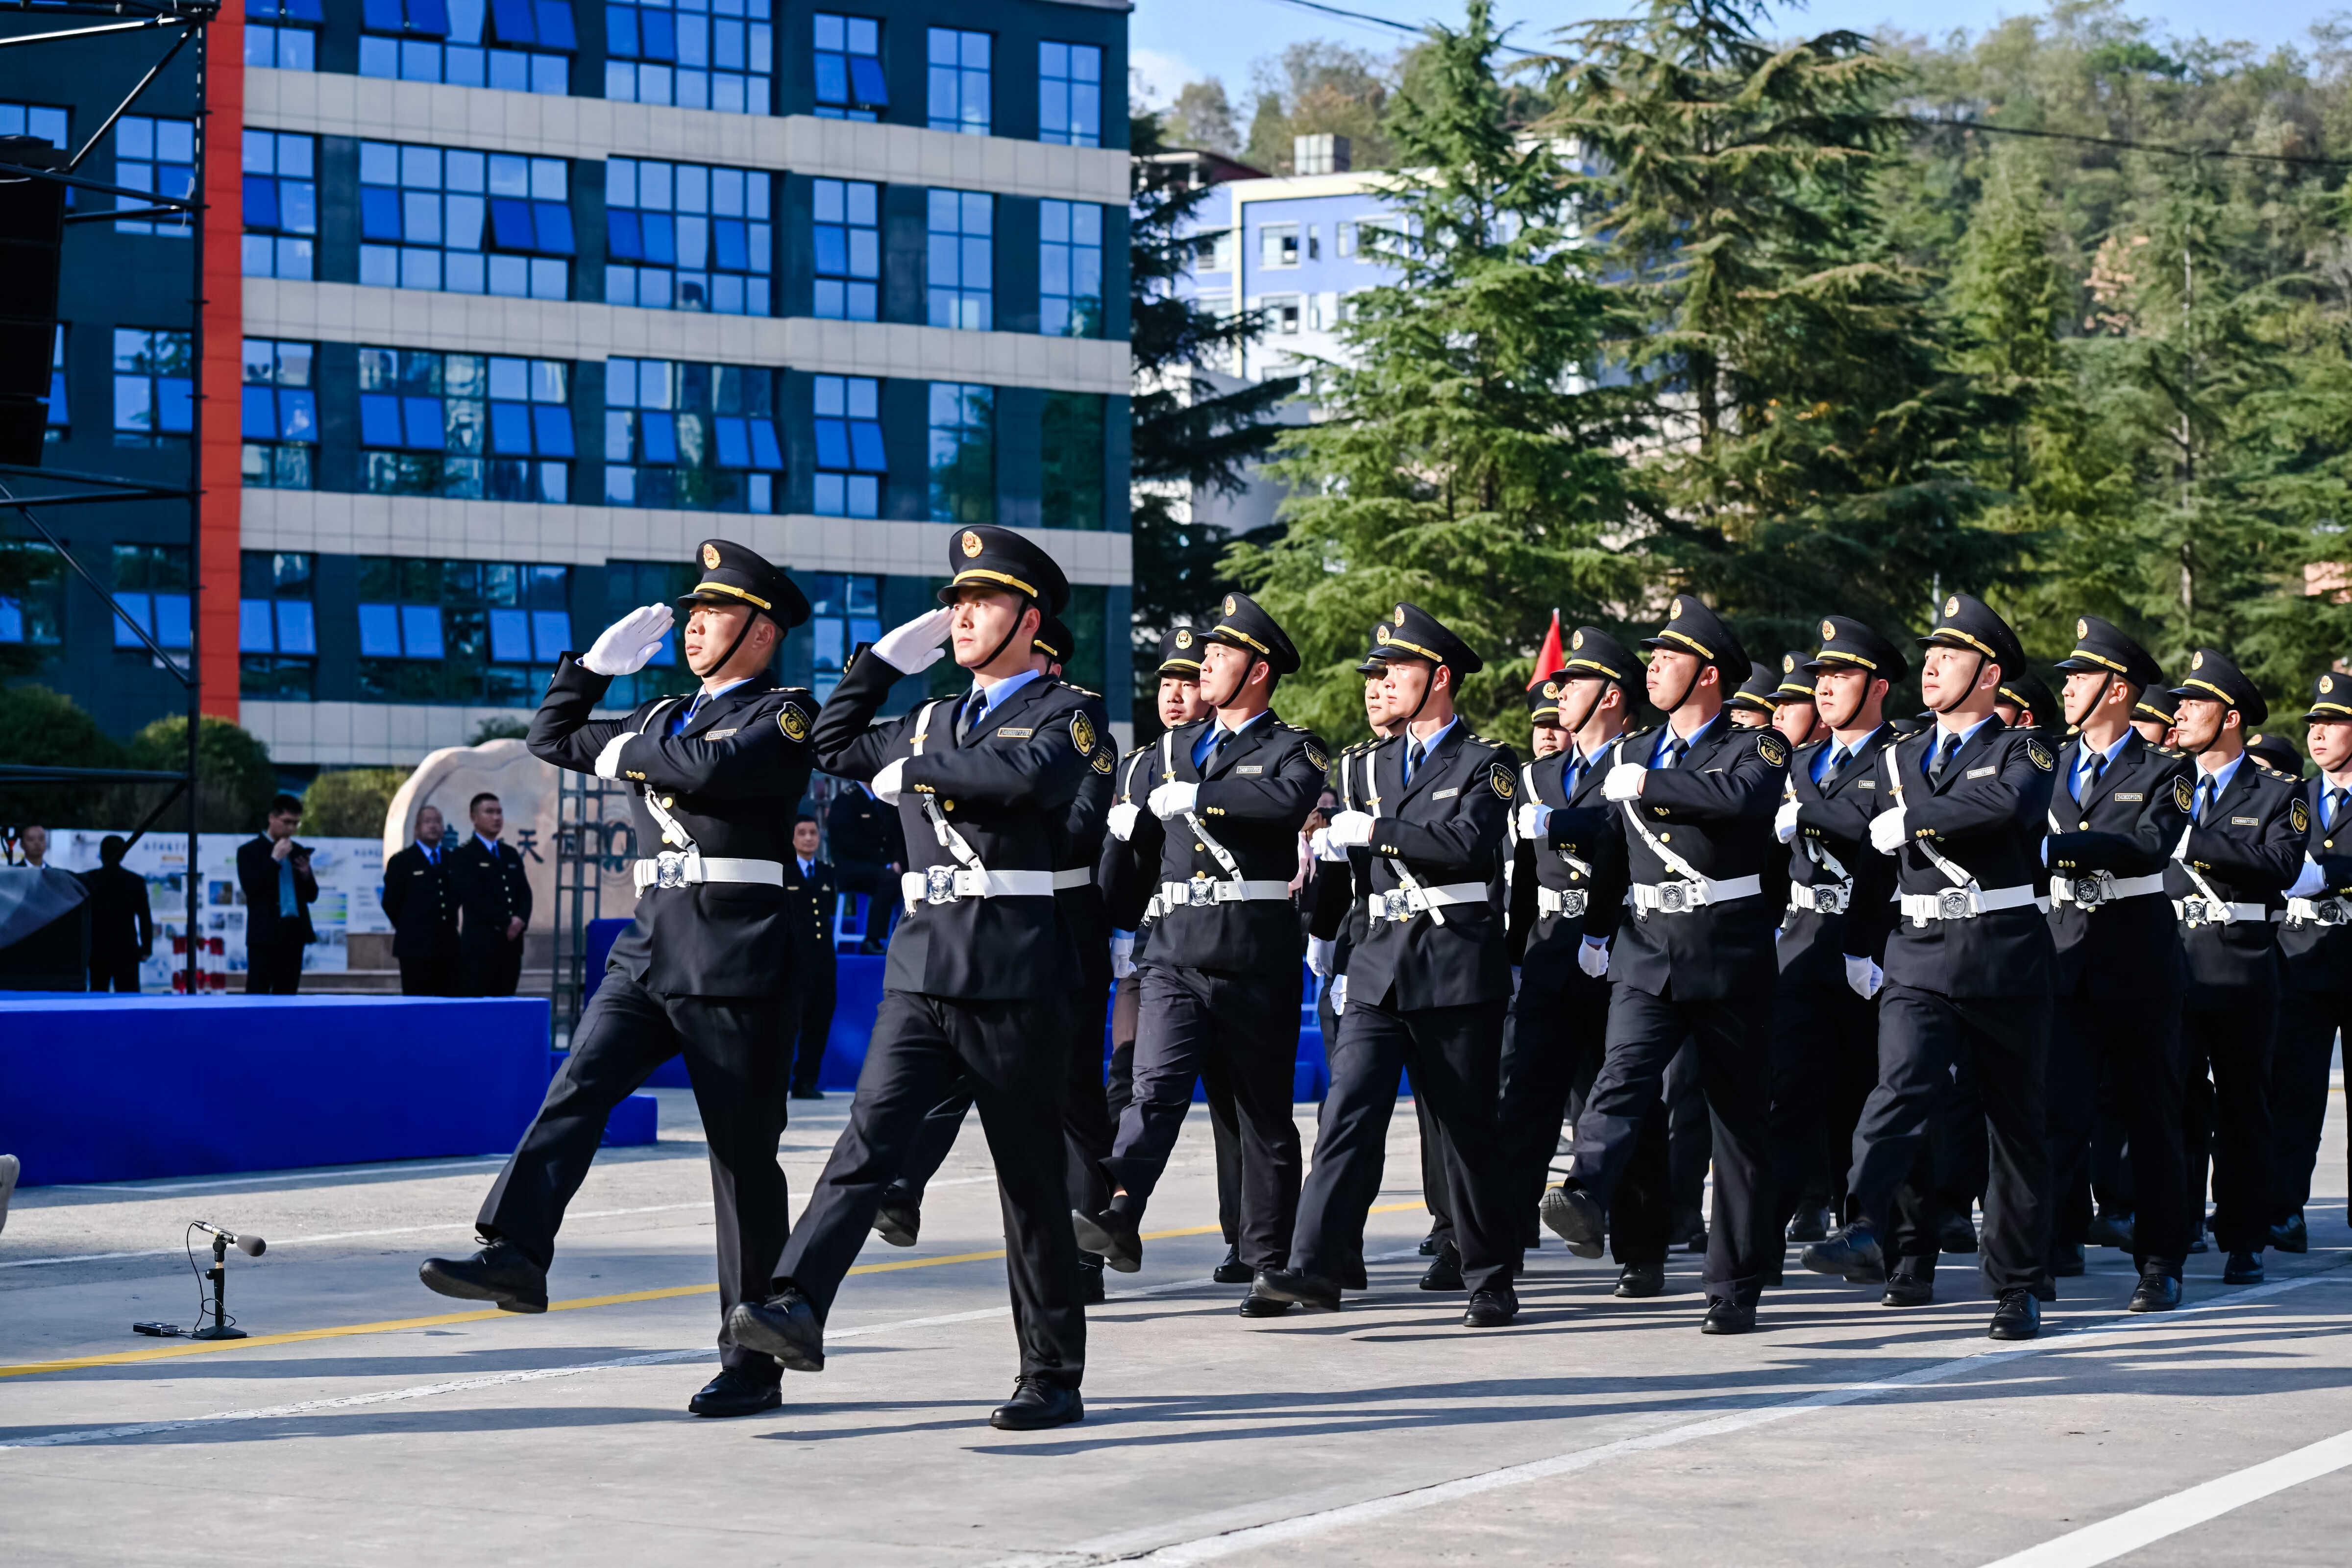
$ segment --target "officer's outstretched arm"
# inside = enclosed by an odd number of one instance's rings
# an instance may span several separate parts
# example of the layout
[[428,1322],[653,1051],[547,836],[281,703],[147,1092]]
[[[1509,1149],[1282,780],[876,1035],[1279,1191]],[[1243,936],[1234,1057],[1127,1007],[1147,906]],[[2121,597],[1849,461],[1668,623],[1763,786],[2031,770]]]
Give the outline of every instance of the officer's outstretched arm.
[[907,760],[901,788],[989,806],[1031,805],[1056,812],[1067,805],[1091,770],[1087,753],[1079,749],[1073,737],[1074,722],[1092,731],[1092,721],[1075,710],[1039,719],[1031,739],[1014,744],[931,750]]
[[1194,809],[1204,818],[1238,820],[1271,824],[1297,831],[1312,811],[1325,783],[1325,771],[1316,766],[1303,745],[1292,747],[1272,773],[1244,777],[1229,774],[1200,784]]
[[608,691],[613,678],[595,674],[581,665],[575,653],[562,654],[541,703],[529,725],[525,744],[533,755],[552,765],[583,773],[593,773],[598,756],[614,736],[623,732],[626,726],[616,721],[592,721],[589,714]]
[[[2185,777],[2185,770],[2178,770],[2158,776],[2145,785],[2146,801],[2128,832],[2079,831],[2050,834],[2045,849],[2049,865],[2062,870],[2103,870],[2126,877],[2148,875],[2162,871],[2188,821],[2188,809],[2176,791],[2175,780]],[[2062,823],[2074,804],[2058,798],[2053,788],[2051,810]]]
[[1458,808],[1438,823],[1420,824],[1383,815],[1374,820],[1369,847],[1373,853],[1423,865],[1469,868],[1481,878],[1486,875],[1507,833],[1517,784],[1514,753],[1507,748],[1496,748],[1482,773],[1474,773],[1462,787]]
[[1870,815],[1869,803],[1875,791],[1860,788],[1858,784],[1833,798],[1801,802],[1797,815],[1798,831],[1803,837],[1821,843],[1842,859],[1865,852]]
[[1514,838],[1514,868],[1509,881],[1509,897],[1507,914],[1510,962],[1515,966],[1521,964],[1528,938],[1540,915],[1537,894],[1538,877],[1534,843],[1529,839]]
[[1778,810],[1785,778],[1786,762],[1777,765],[1767,760],[1760,737],[1740,746],[1731,764],[1720,771],[1690,767],[1652,770],[1643,781],[1638,805],[1654,816],[1662,808],[1666,820],[1716,820],[1746,819],[1769,821]]
[[890,759],[907,720],[894,720],[877,724],[874,717],[903,673],[863,647],[854,650],[839,683],[818,714],[810,737],[816,765],[828,773],[863,783],[869,782]]
[[2294,793],[2281,788],[2263,799],[2263,817],[2258,835],[2249,838],[2221,833],[2208,827],[2191,827],[2184,858],[2198,867],[2219,874],[2237,889],[2262,895],[2279,894],[2294,882],[2302,868],[2304,836],[2290,820]]
[[756,798],[782,793],[791,776],[810,766],[809,713],[799,701],[787,698],[760,704],[742,720],[733,734],[715,739],[646,733],[626,735],[610,763],[612,776],[640,781],[650,787],[712,798]]
[[[2052,795],[2054,760],[2041,741],[2031,737],[2012,737],[1991,764],[1995,772],[1978,778],[1965,776],[1939,795],[1922,789],[1906,792],[1905,826],[1909,837],[1928,834],[1942,840],[2012,825],[2036,837],[2041,836]],[[2037,746],[2044,763],[2032,760]]]

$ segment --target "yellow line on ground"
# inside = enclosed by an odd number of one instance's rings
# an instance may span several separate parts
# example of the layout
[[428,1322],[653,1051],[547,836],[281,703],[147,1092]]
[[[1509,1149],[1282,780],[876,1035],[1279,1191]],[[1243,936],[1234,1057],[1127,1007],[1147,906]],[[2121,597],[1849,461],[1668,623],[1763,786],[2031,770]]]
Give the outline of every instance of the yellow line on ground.
[[[131,1364],[220,1352],[453,1325],[515,1316],[494,1308],[469,1311],[257,1335],[238,1340],[179,1342],[154,1347],[48,1362],[0,1366],[1,1378]],[[567,1311],[713,1294],[719,1289],[715,1283],[593,1296],[550,1302],[549,1311]],[[1003,1258],[1003,1248],[860,1265],[848,1270],[852,1276],[886,1273]],[[1213,1225],[1145,1233],[1142,1240],[1173,1239],[1217,1233],[1221,1227]],[[1375,1206],[1371,1214],[1399,1212],[1423,1206],[1417,1203]]]

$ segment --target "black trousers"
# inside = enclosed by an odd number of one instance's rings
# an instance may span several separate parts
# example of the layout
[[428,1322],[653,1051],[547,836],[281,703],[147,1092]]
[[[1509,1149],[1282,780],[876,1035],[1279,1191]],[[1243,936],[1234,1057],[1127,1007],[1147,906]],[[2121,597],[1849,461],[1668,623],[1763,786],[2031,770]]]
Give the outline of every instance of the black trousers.
[[298,994],[302,972],[301,963],[304,942],[297,936],[254,939],[249,935],[247,952],[247,980],[245,992],[249,994]]
[[784,1018],[784,1058],[790,1066],[790,1086],[796,1089],[815,1089],[836,1004],[837,980],[835,954],[830,944],[810,944],[794,949],[793,973],[799,986]]
[[1444,1129],[1434,1114],[1427,1099],[1415,1090],[1413,1098],[1423,1205],[1433,1217],[1429,1236],[1441,1246],[1458,1246],[1448,1182]]
[[88,973],[89,989],[94,993],[109,992],[136,994],[141,990],[140,969],[142,961],[134,953],[105,958],[92,957]]
[[2141,1269],[2179,1278],[2192,1233],[2186,1199],[2180,1001],[2177,988],[2153,982],[2146,991],[2126,996],[2067,996],[2054,1005],[2046,1078],[2047,1117],[2053,1245],[2080,1246],[2084,1242],[2095,1133],[2103,1078],[2112,1084],[2126,1131],[2134,1191],[2140,1194],[2135,1223],[2135,1261]]
[[1667,1064],[1662,1084],[1668,1155],[1668,1182],[1674,1215],[1678,1219],[1699,1215],[1705,1199],[1706,1181],[1713,1152],[1712,1127],[1699,1053],[1695,1040],[1686,1039]]
[[[2324,1133],[2332,1057],[2338,1030],[2352,1030],[2352,993],[2290,991],[2283,994],[2273,1058],[2269,1102],[2273,1131],[2273,1219],[2281,1222],[2300,1213],[2309,1199],[2313,1174]],[[2352,1160],[2352,1138],[2347,1138],[2347,1160]]]
[[520,938],[511,941],[494,934],[487,939],[465,942],[463,949],[465,994],[479,997],[514,996],[518,989],[524,945]]
[[[835,884],[839,892],[862,894],[866,900],[862,942],[879,950],[884,946],[902,907],[898,874],[880,862],[838,861],[835,866]],[[820,912],[829,927],[835,917],[835,910],[828,907]]]
[[2271,986],[2193,987],[2180,1018],[2187,1076],[2193,1082],[2211,1074],[2210,1098],[2191,1095],[2185,1121],[2188,1212],[2201,1217],[2210,1162],[2214,1242],[2225,1251],[2261,1251],[2265,1247],[2273,1210],[2272,1190],[2273,1131],[2270,1114],[2273,1040],[2279,1015],[2279,993]]
[[[1502,1063],[1501,1119],[1507,1163],[1515,1184],[1512,1201],[1523,1235],[1547,1184],[1564,1121],[1588,1095],[1604,1055],[1609,986],[1599,982],[1559,992],[1524,985],[1515,1001]],[[1622,1266],[1664,1262],[1672,1216],[1666,1117],[1664,1104],[1644,1127],[1610,1212],[1609,1237],[1612,1258]]]
[[398,959],[402,994],[406,995],[447,997],[464,994],[463,967],[457,950],[453,946],[425,957]]
[[995,1165],[1006,1237],[1007,1270],[1022,1373],[1075,1388],[1083,1377],[1086,1335],[1062,1129],[1062,1086],[1069,1071],[1066,1003],[1060,999],[964,1001],[893,990],[885,992],[845,1128],[783,1250],[775,1284],[797,1286],[823,1320],[864,1243],[886,1191],[903,1168],[929,1114],[968,1081]]
[[1292,1110],[1301,988],[1297,969],[1277,976],[1228,974],[1185,967],[1147,964],[1139,970],[1140,1016],[1134,1057],[1132,1098],[1121,1113],[1114,1149],[1105,1167],[1109,1182],[1139,1202],[1148,1200],[1168,1162],[1192,1101],[1193,1088],[1213,1060],[1222,1064],[1238,1117],[1241,1146],[1240,1259],[1255,1269],[1284,1268],[1287,1260],[1301,1179],[1301,1148]]
[[[1337,1260],[1326,1266],[1332,1271],[1325,1275],[1351,1289],[1365,1289],[1368,1283],[1362,1258],[1364,1226],[1370,1217],[1368,1212],[1348,1230],[1340,1215],[1339,1239],[1333,1244]],[[1318,989],[1318,1012],[1325,1049],[1327,1071],[1333,1085],[1339,1080],[1341,1052],[1339,1027],[1341,1015],[1333,1010],[1331,990],[1335,980],[1326,979]],[[1364,1157],[1372,1191],[1377,1194],[1384,1175],[1385,1146]],[[1318,1108],[1318,1148],[1332,1101],[1328,1086]],[[1424,1194],[1428,1189],[1424,1159]]]
[[1854,1126],[1876,1079],[1877,1024],[1875,1002],[1858,995],[1841,980],[1828,984],[1801,970],[1781,973],[1775,989],[1771,1026],[1769,1137],[1773,1155],[1778,1220],[1784,1231],[1801,1205],[1831,1206],[1848,1220],[1846,1178]]
[[542,1106],[484,1202],[478,1222],[483,1236],[506,1238],[543,1267],[551,1262],[565,1209],[589,1171],[611,1111],[667,1059],[683,1054],[709,1142],[719,1294],[721,1363],[769,1376],[775,1363],[764,1353],[737,1350],[724,1331],[728,1312],[742,1299],[764,1300],[790,1226],[786,1180],[775,1159],[778,1140],[785,1122],[785,1065],[778,1047],[782,999],[660,996],[617,972],[608,971],[575,1029],[569,1056],[551,1083]]
[[[1203,1064],[1202,1078],[1213,1152],[1220,1230],[1228,1246],[1238,1247],[1241,1205],[1241,1137],[1233,1089],[1220,1060]],[[1113,996],[1108,1080],[1104,1097],[1108,1121],[1115,1130],[1133,1095],[1135,1046],[1139,1025],[1141,980],[1139,970],[1118,984]],[[1327,987],[1318,1005],[1327,1043],[1337,1037]]]
[[1706,1001],[1678,1001],[1620,984],[1612,987],[1604,1058],[1575,1129],[1576,1183],[1611,1208],[1630,1171],[1648,1121],[1664,1104],[1664,1083],[1669,1063],[1688,1039],[1696,1048],[1703,1089],[1712,1124],[1715,1183],[1704,1279],[1709,1298],[1754,1304],[1769,1274],[1780,1265],[1783,1249],[1769,1151],[1769,1073],[1766,1052],[1753,1048],[1751,1032],[1769,1004],[1769,994]]
[[1463,1270],[1470,1290],[1507,1286],[1519,1254],[1510,1200],[1513,1190],[1497,1126],[1500,1038],[1507,1000],[1405,1013],[1350,996],[1340,1021],[1340,1041],[1332,1057],[1332,1084],[1321,1118],[1313,1161],[1303,1184],[1290,1256],[1293,1269],[1346,1284],[1350,1268],[1360,1268],[1363,1224],[1379,1189],[1386,1136],[1404,1071],[1409,1068],[1416,1100],[1426,1100],[1444,1133],[1442,1145]]
[[1926,1260],[1925,1273],[1932,1273],[1936,1204],[1898,1198],[1900,1189],[1921,1190],[1911,1178],[1931,1119],[1952,1091],[1955,1066],[1964,1058],[1971,1063],[1989,1140],[1989,1169],[1979,1262],[1986,1285],[1995,1293],[2046,1284],[2050,1190],[2045,1092],[2051,1004],[2044,995],[1958,1000],[1935,992],[1889,984],[1879,996],[1879,1078],[1856,1128],[1849,1186],[1862,1216],[1895,1243],[1889,1253]]

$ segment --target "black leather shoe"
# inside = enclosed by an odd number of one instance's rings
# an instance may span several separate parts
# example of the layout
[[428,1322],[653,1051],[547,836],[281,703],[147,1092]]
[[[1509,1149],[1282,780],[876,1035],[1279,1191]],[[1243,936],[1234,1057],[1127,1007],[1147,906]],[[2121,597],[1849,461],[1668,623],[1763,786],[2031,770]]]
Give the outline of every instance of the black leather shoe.
[[2201,1255],[2210,1250],[2210,1244],[2205,1226],[2200,1223],[2192,1234],[2192,1238],[2186,1249],[2188,1255]]
[[920,1222],[919,1204],[887,1196],[874,1220],[872,1228],[887,1244],[900,1247],[913,1247],[919,1239]]
[[1755,1307],[1727,1299],[1717,1299],[1710,1302],[1700,1327],[1703,1333],[1713,1335],[1730,1335],[1749,1332],[1755,1328],[1757,1315]]
[[1786,1239],[1791,1243],[1808,1243],[1826,1239],[1832,1224],[1831,1212],[1826,1205],[1802,1205],[1796,1210],[1786,1234]]
[[1477,1290],[1471,1295],[1463,1320],[1463,1326],[1472,1328],[1492,1328],[1507,1326],[1514,1320],[1519,1308],[1515,1292],[1507,1287]]
[[787,1370],[815,1373],[824,1371],[823,1327],[807,1300],[797,1288],[789,1287],[763,1302],[740,1301],[727,1319],[727,1331],[736,1344],[768,1353]]
[[1934,1289],[1932,1279],[1921,1279],[1898,1274],[1889,1275],[1881,1304],[1887,1307],[1899,1308],[1931,1305],[1934,1300]]
[[2040,1304],[2032,1289],[2013,1289],[2001,1292],[1988,1329],[1989,1338],[2004,1341],[2022,1341],[2037,1337],[2039,1331]]
[[1142,1253],[1136,1217],[1114,1207],[1092,1216],[1073,1209],[1072,1217],[1079,1248],[1100,1255],[1108,1268],[1126,1274],[1139,1270]]
[[2304,1215],[2299,1212],[2270,1228],[2269,1244],[2271,1248],[2292,1254],[2307,1254],[2309,1246],[2307,1226]]
[[1419,1281],[1419,1289],[1433,1292],[1453,1292],[1465,1289],[1465,1282],[1461,1270],[1458,1253],[1450,1242],[1443,1247]]
[[2053,1278],[2074,1278],[2083,1276],[2086,1271],[2085,1249],[2080,1245],[2053,1244],[2048,1261],[2048,1271]]
[[1979,1248],[1979,1237],[1969,1218],[1966,1214],[1948,1213],[1938,1223],[1937,1246],[1940,1254],[1973,1255]]
[[1247,1319],[1273,1318],[1286,1315],[1293,1305],[1291,1301],[1259,1296],[1254,1290],[1243,1297],[1239,1306],[1239,1316]]
[[1422,1240],[1417,1248],[1417,1255],[1426,1257],[1435,1257],[1444,1244],[1442,1236],[1434,1229]]
[[1025,1376],[1019,1379],[1011,1400],[992,1410],[988,1423],[996,1429],[1013,1431],[1042,1430],[1078,1422],[1085,1416],[1078,1389],[1050,1384],[1039,1378]]
[[1799,1260],[1810,1271],[1840,1276],[1853,1283],[1874,1283],[1885,1279],[1884,1250],[1869,1226],[1858,1221],[1837,1229],[1825,1240],[1805,1247]]
[[823,1091],[814,1086],[795,1086],[790,1091],[790,1099],[796,1100],[823,1100],[825,1097]]
[[1223,1284],[1248,1283],[1255,1278],[1255,1271],[1239,1260],[1237,1245],[1229,1246],[1225,1258],[1213,1268],[1212,1278],[1216,1282]]
[[418,1268],[423,1284],[436,1292],[454,1298],[491,1302],[500,1310],[531,1315],[547,1311],[546,1270],[521,1253],[510,1240],[488,1240],[478,1253],[464,1258],[427,1258]]
[[1090,1255],[1082,1255],[1079,1260],[1079,1294],[1082,1304],[1088,1305],[1101,1304],[1106,1300],[1103,1261]]
[[2171,1310],[2179,1308],[2182,1300],[2182,1285],[2177,1278],[2158,1273],[2150,1273],[2141,1277],[2130,1299],[2126,1310],[2135,1313]]
[[1620,1279],[1612,1293],[1616,1297],[1625,1299],[1649,1298],[1662,1295],[1664,1289],[1665,1273],[1663,1263],[1626,1264],[1621,1269]]
[[2130,1251],[2136,1246],[2134,1215],[2131,1210],[2105,1209],[2098,1212],[2088,1224],[2085,1240],[2089,1245]]
[[1285,1269],[1265,1269],[1256,1274],[1251,1293],[1273,1301],[1292,1303],[1316,1310],[1337,1311],[1340,1306],[1340,1287],[1333,1282],[1307,1273]]
[[748,1370],[726,1367],[688,1402],[689,1413],[698,1416],[719,1418],[749,1415],[780,1406],[782,1402],[777,1376],[761,1377]]
[[2234,1249],[2229,1254],[2222,1278],[2222,1283],[2235,1285],[2259,1284],[2265,1279],[2264,1267],[2259,1252]]
[[1573,1255],[1587,1258],[1600,1257],[1604,1249],[1605,1215],[1598,1201],[1581,1188],[1563,1184],[1549,1189],[1542,1197],[1539,1213],[1545,1225],[1561,1237]]

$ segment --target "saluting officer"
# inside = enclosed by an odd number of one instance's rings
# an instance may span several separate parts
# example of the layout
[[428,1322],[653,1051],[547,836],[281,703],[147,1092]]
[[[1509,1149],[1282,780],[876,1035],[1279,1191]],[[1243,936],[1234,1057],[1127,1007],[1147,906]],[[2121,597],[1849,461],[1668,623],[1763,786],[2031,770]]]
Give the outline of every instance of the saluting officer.
[[2192,1095],[2187,1118],[2188,1199],[2192,1214],[2202,1216],[2209,1152],[2212,1172],[2214,1243],[2227,1254],[2224,1283],[2259,1283],[2272,1216],[2269,1088],[2282,978],[2277,937],[2288,897],[2307,897],[2323,885],[2319,868],[2305,866],[2304,847],[2311,814],[2294,784],[2243,752],[2243,736],[2267,719],[2267,703],[2251,679],[2221,650],[2204,647],[2192,656],[2189,676],[2174,689],[2180,749],[2194,757],[2193,779],[2184,779],[2188,818],[2165,869],[2167,891],[2178,914],[2189,975],[2181,1025],[2188,1079],[2194,1085],[2211,1072],[2210,1104]]
[[[2043,828],[2056,758],[2039,735],[2006,727],[1994,710],[2004,669],[2023,668],[2024,654],[2010,626],[1975,597],[1953,595],[1926,638],[1920,689],[1936,722],[1878,753],[1866,809],[1873,854],[1860,868],[1847,929],[1849,981],[1859,994],[1879,995],[1879,1076],[1855,1131],[1849,1188],[1859,1217],[1801,1255],[1806,1268],[1862,1280],[1885,1273],[1890,1305],[1931,1300],[1939,1217],[1932,1193],[1908,1180],[1931,1117],[1950,1091],[1955,1062],[1972,1059],[1990,1148],[1979,1268],[1998,1301],[1988,1332],[1998,1340],[2033,1338],[2047,1282],[2049,1169],[2043,1095],[2051,1006],[2052,939],[2039,905]],[[1881,1237],[1891,1237],[1899,1258],[1890,1267]]]
[[2165,889],[2168,859],[2187,821],[2186,762],[2179,754],[2150,747],[2129,722],[2143,690],[2162,684],[2161,667],[2141,646],[2103,618],[2084,616],[2076,622],[2076,647],[2064,661],[2064,715],[2076,732],[2059,747],[2044,858],[2049,867],[2055,997],[2047,1081],[2053,1246],[2079,1249],[2086,1241],[2089,1215],[2071,1198],[2086,1182],[2101,1082],[2111,1084],[2125,1124],[2137,1211],[2133,1249],[2141,1278],[2129,1304],[2133,1311],[2169,1310],[2180,1301],[2180,1276],[2191,1235],[2182,1141],[2184,1075],[2179,1040],[2183,971],[2179,939]]
[[[779,1262],[770,1299],[740,1303],[729,1319],[738,1342],[767,1352],[791,1371],[824,1370],[824,1322],[889,1184],[904,1167],[927,1115],[968,1080],[995,1164],[1007,1228],[1007,1265],[1022,1367],[1013,1397],[991,1415],[992,1426],[1027,1430],[1080,1420],[1085,1328],[1060,1119],[1069,1041],[1066,993],[1080,962],[1054,896],[1068,806],[1095,772],[1099,738],[1087,696],[1040,672],[1031,657],[1034,636],[1069,597],[1064,573],[1040,548],[1009,529],[975,525],[950,533],[944,607],[895,628],[853,659],[817,720],[814,744],[824,771],[864,783],[898,810],[910,859],[901,888],[908,911],[890,939],[882,1003],[845,1128]],[[926,703],[899,718],[875,717],[898,679],[929,668],[946,650],[974,678],[967,695]]]
[[1258,1296],[1331,1311],[1340,1305],[1341,1271],[1355,1260],[1403,1068],[1410,1065],[1416,1099],[1425,1097],[1440,1127],[1460,1269],[1470,1294],[1465,1326],[1507,1325],[1518,1310],[1511,1281],[1519,1253],[1498,1123],[1499,1049],[1510,989],[1507,921],[1497,891],[1510,807],[1518,788],[1512,749],[1472,735],[1454,708],[1460,682],[1484,667],[1482,658],[1425,610],[1402,603],[1373,633],[1385,656],[1384,693],[1403,731],[1370,753],[1371,800],[1337,816],[1325,832],[1328,844],[1369,851],[1370,921],[1349,956],[1345,1007],[1313,1163],[1303,1191],[1287,1268],[1262,1270],[1253,1289]]
[[2318,677],[2305,718],[2307,744],[2318,774],[2298,786],[2307,825],[2304,853],[2319,868],[2318,885],[2289,901],[2280,940],[2286,979],[2272,1072],[2271,1103],[2276,1158],[2273,1175],[2272,1247],[2292,1253],[2308,1251],[2305,1205],[2326,1121],[2331,1058],[2338,1031],[2352,1031],[2352,677],[2329,672]]
[[[1298,835],[1321,790],[1329,759],[1313,733],[1282,721],[1270,707],[1279,679],[1298,668],[1298,654],[1280,626],[1245,594],[1226,595],[1219,620],[1202,636],[1201,690],[1213,716],[1162,733],[1156,747],[1155,783],[1142,802],[1114,805],[1109,829],[1151,873],[1160,911],[1139,975],[1141,1001],[1132,1095],[1104,1171],[1113,1190],[1107,1206],[1074,1216],[1079,1242],[1124,1272],[1140,1267],[1139,1220],[1173,1148],[1207,1061],[1221,1058],[1240,1114],[1243,1142],[1240,1260],[1256,1273],[1286,1262],[1300,1181],[1300,1145],[1292,1111],[1304,935],[1288,885],[1297,868]],[[1139,882],[1110,913],[1117,926],[1135,925],[1147,894]],[[1248,1299],[1244,1316],[1277,1315],[1284,1306]]]
[[[690,609],[682,644],[699,691],[641,703],[620,721],[590,719],[614,679],[645,668],[674,623],[669,605],[646,605],[607,627],[586,654],[562,657],[527,742],[543,762],[633,785],[638,843],[660,847],[633,868],[639,899],[535,1119],[487,1197],[477,1224],[487,1245],[471,1258],[428,1258],[419,1272],[431,1289],[524,1313],[546,1310],[546,1274],[565,1207],[586,1175],[612,1110],[668,1058],[683,1053],[709,1140],[722,1325],[740,1300],[762,1296],[789,1228],[786,1183],[775,1158],[791,1067],[784,1026],[795,984],[793,919],[783,867],[809,770],[813,697],[803,689],[781,687],[770,671],[787,631],[808,618],[810,604],[783,571],[730,541],[706,540],[696,552],[701,579],[678,603]],[[773,1362],[721,1329],[721,1372],[688,1405],[700,1416],[748,1415],[781,1403]]]
[[1774,845],[1770,829],[1790,751],[1777,731],[1733,729],[1725,711],[1724,685],[1749,662],[1727,626],[1696,595],[1675,595],[1664,628],[1643,644],[1654,650],[1644,676],[1650,701],[1668,721],[1604,775],[1601,795],[1618,810],[1631,889],[1624,910],[1589,909],[1579,963],[1612,982],[1604,1060],[1575,1128],[1575,1174],[1544,1197],[1544,1220],[1573,1246],[1597,1244],[1674,1054],[1692,1039],[1714,1125],[1714,1186],[1704,1281],[1710,1303],[1701,1326],[1708,1333],[1741,1333],[1753,1327],[1757,1300],[1782,1250],[1768,1144],[1769,1061],[1752,1037],[1769,1005],[1775,972],[1771,930],[1779,900],[1764,898],[1761,873]]

